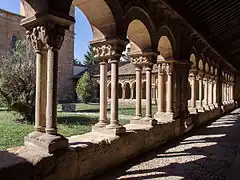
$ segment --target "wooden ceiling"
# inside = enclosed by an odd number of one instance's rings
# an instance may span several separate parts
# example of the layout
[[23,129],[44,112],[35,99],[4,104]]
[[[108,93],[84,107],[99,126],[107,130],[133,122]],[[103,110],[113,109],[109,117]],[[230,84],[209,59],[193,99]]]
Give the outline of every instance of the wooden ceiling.
[[197,31],[207,40],[210,45],[230,63],[234,66],[240,71],[240,0],[223,0],[225,1],[217,0],[163,0],[181,16]]

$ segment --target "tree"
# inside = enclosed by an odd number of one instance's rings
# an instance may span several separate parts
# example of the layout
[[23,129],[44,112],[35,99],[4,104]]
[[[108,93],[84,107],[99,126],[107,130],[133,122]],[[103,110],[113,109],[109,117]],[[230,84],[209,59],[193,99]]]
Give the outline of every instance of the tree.
[[91,79],[88,72],[85,72],[83,76],[79,79],[77,84],[76,91],[79,99],[81,99],[84,103],[88,103],[90,101],[91,97],[91,92],[92,84]]
[[0,71],[0,100],[3,106],[9,109],[21,114],[25,120],[32,122],[34,121],[34,111],[35,89],[35,67],[33,59],[34,59],[34,55],[30,44],[25,41],[17,41],[16,45],[16,49],[11,53],[7,54],[1,58]]
[[94,56],[93,50],[92,46],[89,45],[88,47],[88,51],[87,52],[84,56],[84,59],[83,64],[88,67],[92,66],[93,65],[98,63],[98,59],[95,57]]
[[81,64],[81,60],[80,62],[76,57],[74,60],[74,65],[78,65]]

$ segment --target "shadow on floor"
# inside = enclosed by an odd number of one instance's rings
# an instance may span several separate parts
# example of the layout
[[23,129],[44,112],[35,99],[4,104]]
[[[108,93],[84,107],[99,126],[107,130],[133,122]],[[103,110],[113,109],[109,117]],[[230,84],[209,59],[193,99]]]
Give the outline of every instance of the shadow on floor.
[[110,172],[93,179],[100,180],[108,180],[120,179],[124,180],[151,179],[192,179],[196,180],[209,179],[219,180],[224,179],[240,179],[239,168],[236,168],[240,161],[236,163],[236,156],[238,156],[240,152],[240,140],[239,136],[240,128],[240,110],[238,109],[211,123],[207,127],[203,127],[189,133],[185,136],[179,139],[166,144],[152,151],[137,157],[122,165],[117,167]]

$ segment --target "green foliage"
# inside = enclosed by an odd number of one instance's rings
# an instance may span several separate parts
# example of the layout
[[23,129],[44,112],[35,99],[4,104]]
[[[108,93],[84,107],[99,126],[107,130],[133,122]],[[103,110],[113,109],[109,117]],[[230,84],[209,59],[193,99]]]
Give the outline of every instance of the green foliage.
[[1,58],[0,71],[0,100],[3,106],[20,114],[24,117],[24,119],[30,122],[34,122],[34,111],[35,89],[35,66],[33,61],[34,57],[33,52],[30,45],[25,41],[17,41],[16,46],[16,50],[11,53],[7,54]]
[[84,56],[83,66],[84,65],[86,66],[89,67],[98,63],[98,59],[95,57],[94,56],[93,49],[89,44],[88,48],[89,48],[87,52]]
[[91,97],[91,92],[92,84],[91,79],[88,72],[85,72],[84,74],[79,80],[77,84],[76,91],[79,99],[81,99],[84,103],[88,103],[90,101]]
[[74,64],[77,65],[81,64],[81,61],[76,58],[74,60]]

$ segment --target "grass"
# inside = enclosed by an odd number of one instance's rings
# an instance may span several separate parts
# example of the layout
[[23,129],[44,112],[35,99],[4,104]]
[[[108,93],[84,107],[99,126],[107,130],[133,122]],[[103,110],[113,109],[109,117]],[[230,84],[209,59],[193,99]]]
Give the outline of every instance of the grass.
[[[67,137],[69,136],[83,134],[91,131],[91,126],[95,124],[98,120],[99,116],[99,104],[77,104],[76,108],[78,112],[72,113],[61,112],[61,106],[58,107],[58,127],[59,133]],[[19,117],[11,113],[12,112],[5,111],[1,109],[0,112],[0,149],[6,149],[11,147],[24,145],[23,144],[24,135],[25,136],[34,130],[33,125],[31,124],[24,124],[16,121]],[[119,106],[120,124],[124,125],[125,124],[129,123],[129,118],[123,116],[123,115],[128,116],[135,116],[135,109],[133,105],[124,106]],[[153,113],[156,112],[156,106],[153,106]],[[110,106],[108,106],[108,114],[110,114]],[[145,109],[143,107],[143,114],[145,113]]]

